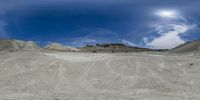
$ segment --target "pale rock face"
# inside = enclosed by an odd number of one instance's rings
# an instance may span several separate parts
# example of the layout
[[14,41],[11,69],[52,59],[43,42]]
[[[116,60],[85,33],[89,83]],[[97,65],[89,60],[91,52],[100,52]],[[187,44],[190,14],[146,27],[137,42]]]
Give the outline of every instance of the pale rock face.
[[81,50],[71,47],[62,45],[58,43],[52,43],[48,45],[45,47],[45,48],[49,50],[62,51],[79,51]]
[[35,44],[35,43],[31,41],[27,41],[13,40],[0,40],[0,51],[12,51],[27,50],[40,50],[40,47]]
[[27,41],[26,43],[25,41],[24,50],[39,50],[40,48],[32,41]]
[[9,40],[0,40],[0,50],[3,51],[16,51],[20,49],[15,41]]
[[25,44],[25,42],[20,40],[14,40],[20,48],[24,48]]

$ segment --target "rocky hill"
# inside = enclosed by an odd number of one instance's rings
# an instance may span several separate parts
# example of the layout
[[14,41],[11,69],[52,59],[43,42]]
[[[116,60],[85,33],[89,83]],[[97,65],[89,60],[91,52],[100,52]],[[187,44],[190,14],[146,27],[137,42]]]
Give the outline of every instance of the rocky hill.
[[68,46],[65,46],[59,43],[52,43],[50,44],[46,46],[45,45],[45,49],[49,50],[58,51],[77,51],[75,52],[80,51],[79,49]]
[[12,51],[13,53],[13,51],[28,50],[40,50],[41,48],[35,43],[31,41],[27,41],[13,40],[0,40],[0,51]]
[[177,53],[181,53],[192,52],[196,52],[200,51],[200,40],[195,40],[197,41],[188,42],[177,47],[170,50],[168,51],[170,52]]

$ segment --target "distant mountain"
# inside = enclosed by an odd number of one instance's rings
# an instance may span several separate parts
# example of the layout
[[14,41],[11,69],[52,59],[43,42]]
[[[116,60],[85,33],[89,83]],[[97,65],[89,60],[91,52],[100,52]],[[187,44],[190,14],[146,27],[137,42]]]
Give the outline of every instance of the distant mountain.
[[13,51],[28,50],[40,50],[41,49],[38,45],[31,41],[27,41],[13,40],[0,40],[0,51]]
[[58,51],[81,51],[79,49],[68,46],[65,46],[59,43],[52,43],[50,44],[46,46],[45,45],[45,49],[49,50]]
[[149,51],[153,51],[152,49],[144,48],[135,47],[129,46],[119,43],[111,43],[109,44],[101,44],[91,45],[87,45],[84,47],[78,48],[81,50],[85,52],[113,52],[111,53],[118,52],[140,52]]
[[169,52],[176,53],[182,53],[191,52],[195,52],[200,51],[200,40],[196,40],[194,41],[185,43],[181,45],[170,50],[169,51]]

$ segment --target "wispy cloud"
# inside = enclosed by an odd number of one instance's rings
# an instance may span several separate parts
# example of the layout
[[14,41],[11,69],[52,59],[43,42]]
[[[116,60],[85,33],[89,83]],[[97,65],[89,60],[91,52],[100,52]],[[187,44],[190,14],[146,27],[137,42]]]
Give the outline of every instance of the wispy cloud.
[[5,23],[2,21],[0,21],[0,38],[9,38],[9,36],[5,31],[5,29],[6,23]]
[[138,46],[136,44],[132,42],[125,39],[122,39],[122,43],[132,46]]
[[98,41],[94,39],[84,38],[80,38],[78,39],[77,39],[71,43],[73,46],[83,46],[89,44],[96,44],[97,42]]
[[118,40],[122,41],[121,40],[116,33],[112,31],[107,29],[95,28],[96,29],[92,29],[85,31],[78,31],[74,33],[88,33],[85,36],[73,38],[69,39],[68,42],[70,44],[73,46],[83,46],[89,44],[105,43],[118,42]]

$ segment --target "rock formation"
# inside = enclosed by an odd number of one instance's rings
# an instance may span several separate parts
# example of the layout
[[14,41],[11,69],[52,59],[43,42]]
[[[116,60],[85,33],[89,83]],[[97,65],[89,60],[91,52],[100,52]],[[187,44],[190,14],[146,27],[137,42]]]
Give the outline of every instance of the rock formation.
[[32,41],[28,41],[24,43],[24,48],[22,49],[27,50],[39,50],[41,48],[33,42]]
[[20,48],[17,43],[13,40],[0,40],[0,51],[16,51],[20,50]]
[[0,51],[13,51],[28,50],[40,50],[40,47],[38,45],[31,41],[27,41],[13,40],[0,40]]
[[61,45],[63,44],[57,43],[52,43],[48,45],[44,48],[48,50],[59,51],[80,51],[80,50],[72,47]]

